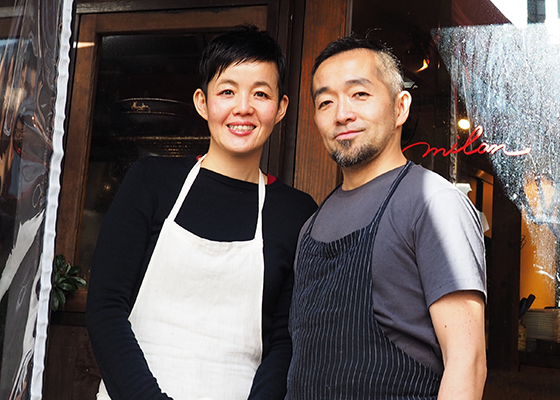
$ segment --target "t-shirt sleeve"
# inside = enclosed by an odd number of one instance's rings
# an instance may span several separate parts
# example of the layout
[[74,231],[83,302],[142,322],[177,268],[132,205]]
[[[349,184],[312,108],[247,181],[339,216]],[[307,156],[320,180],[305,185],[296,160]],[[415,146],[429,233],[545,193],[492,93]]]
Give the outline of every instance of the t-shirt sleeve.
[[485,254],[483,237],[480,218],[470,200],[460,191],[450,188],[441,191],[429,198],[414,225],[415,243],[418,266],[428,307],[443,296],[452,292],[464,290],[471,290],[480,291],[486,298],[486,279]]
[[156,199],[150,192],[149,186],[146,181],[146,165],[141,162],[132,166],[119,188],[118,192],[105,218],[99,237],[94,257],[88,292],[86,315],[86,324],[102,377],[112,400],[134,399],[139,400],[171,399],[167,395],[163,394],[149,369],[142,352],[135,338],[128,320],[140,282],[143,276],[143,265],[146,248],[150,240],[152,215],[156,205]]

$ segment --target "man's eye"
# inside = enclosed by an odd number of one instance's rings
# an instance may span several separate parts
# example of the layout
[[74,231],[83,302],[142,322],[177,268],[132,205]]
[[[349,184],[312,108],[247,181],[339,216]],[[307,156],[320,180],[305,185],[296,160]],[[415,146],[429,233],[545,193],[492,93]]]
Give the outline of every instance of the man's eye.
[[369,93],[365,92],[358,92],[353,96],[356,97],[361,98],[368,97],[369,95]]
[[325,100],[318,103],[318,109],[320,109],[324,108],[333,102],[329,100]]
[[233,95],[233,91],[228,89],[224,90],[221,93],[221,94],[226,95]]

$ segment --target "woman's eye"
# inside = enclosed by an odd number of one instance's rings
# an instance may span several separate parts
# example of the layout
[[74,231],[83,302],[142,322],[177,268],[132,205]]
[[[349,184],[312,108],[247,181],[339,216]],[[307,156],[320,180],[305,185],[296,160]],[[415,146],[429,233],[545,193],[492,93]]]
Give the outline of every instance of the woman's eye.
[[259,92],[261,91],[257,92],[256,91],[255,96],[258,97],[265,98],[269,98],[268,94],[264,92]]

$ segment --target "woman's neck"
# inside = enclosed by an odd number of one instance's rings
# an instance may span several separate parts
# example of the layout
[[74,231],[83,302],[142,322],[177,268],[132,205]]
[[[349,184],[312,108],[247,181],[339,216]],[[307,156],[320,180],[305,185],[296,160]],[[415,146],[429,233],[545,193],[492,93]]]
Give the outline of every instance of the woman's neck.
[[259,167],[260,163],[260,154],[252,156],[245,155],[241,157],[226,157],[222,156],[218,157],[210,150],[201,163],[201,167],[228,177],[253,183],[258,183],[260,171]]

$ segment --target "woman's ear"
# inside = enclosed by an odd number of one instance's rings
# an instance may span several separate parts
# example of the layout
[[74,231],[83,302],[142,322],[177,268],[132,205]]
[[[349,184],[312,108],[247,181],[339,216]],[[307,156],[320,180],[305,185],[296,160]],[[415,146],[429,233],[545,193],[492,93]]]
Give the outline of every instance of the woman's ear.
[[288,97],[285,94],[280,101],[277,114],[275,120],[275,124],[276,124],[282,120],[286,114],[289,101]]
[[206,120],[208,120],[208,113],[207,106],[206,97],[202,89],[199,88],[194,92],[193,97],[193,103],[195,108],[199,115],[203,117]]

